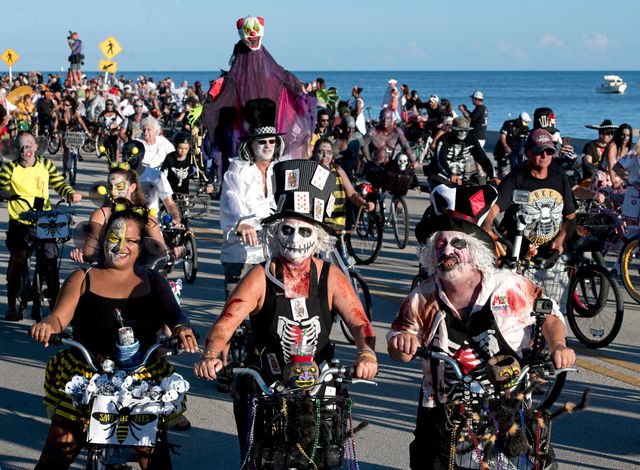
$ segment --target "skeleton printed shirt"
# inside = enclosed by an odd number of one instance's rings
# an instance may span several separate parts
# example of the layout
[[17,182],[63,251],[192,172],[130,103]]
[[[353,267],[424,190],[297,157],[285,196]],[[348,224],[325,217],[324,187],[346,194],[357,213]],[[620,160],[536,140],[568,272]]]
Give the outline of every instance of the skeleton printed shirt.
[[[531,335],[531,327],[535,322],[535,318],[531,316],[535,299],[543,296],[542,290],[529,280],[508,270],[497,270],[492,274],[483,278],[481,290],[470,313],[469,324],[474,315],[486,314],[486,309],[490,309],[497,331],[492,331],[490,327],[465,341],[460,338],[459,334],[450,334],[449,330],[453,321],[462,322],[461,318],[447,297],[438,280],[433,276],[414,289],[404,301],[391,326],[387,339],[404,332],[416,334],[424,346],[433,344],[437,348],[457,355],[465,370],[470,370],[484,366],[482,356],[493,356],[507,347],[519,355],[530,345]],[[434,372],[430,360],[423,360],[423,407],[432,408],[437,402],[444,403],[446,387],[445,370],[441,363]],[[554,300],[553,314],[565,322]],[[472,339],[475,344],[475,351],[467,346]]]
[[190,157],[188,156],[183,160],[179,160],[177,157],[177,152],[171,152],[166,158],[162,166],[162,170],[165,174],[171,186],[174,193],[187,194],[189,193],[189,178],[191,171]]
[[439,174],[448,178],[453,175],[460,176],[464,176],[466,167],[472,160],[481,165],[483,169],[489,178],[494,178],[494,170],[491,162],[475,136],[469,135],[462,141],[458,140],[453,133],[449,133],[440,139],[441,144],[437,153],[437,158],[433,160],[431,171],[432,173]]

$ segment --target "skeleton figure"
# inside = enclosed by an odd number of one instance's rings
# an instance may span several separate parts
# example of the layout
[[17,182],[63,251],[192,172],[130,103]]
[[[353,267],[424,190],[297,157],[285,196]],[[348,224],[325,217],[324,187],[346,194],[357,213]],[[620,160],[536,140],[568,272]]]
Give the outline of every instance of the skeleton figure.
[[315,355],[318,338],[321,331],[320,318],[316,316],[311,318],[298,322],[285,317],[279,317],[277,327],[278,335],[281,339],[281,345],[285,362],[286,363],[290,362],[292,347],[299,342],[299,338],[305,331],[308,345],[313,347],[313,351],[311,355]]
[[400,171],[404,172],[406,169],[409,163],[409,159],[407,155],[405,154],[399,154],[397,157],[397,164]]
[[178,179],[178,186],[182,186],[184,180],[188,178],[189,174],[189,167],[181,168],[177,168],[173,167],[175,168],[171,168],[172,171]]
[[453,144],[449,149],[446,159],[449,165],[450,169],[452,175],[464,175],[467,163],[473,158],[471,151],[474,145],[467,145],[463,142]]

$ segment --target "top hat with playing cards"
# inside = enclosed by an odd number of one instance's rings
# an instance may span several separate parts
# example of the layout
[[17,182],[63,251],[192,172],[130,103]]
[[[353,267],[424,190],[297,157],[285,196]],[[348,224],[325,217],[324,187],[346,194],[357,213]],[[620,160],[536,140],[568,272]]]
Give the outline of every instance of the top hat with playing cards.
[[266,98],[259,98],[246,101],[243,107],[242,112],[247,127],[248,135],[243,139],[255,139],[272,136],[277,136],[286,135],[283,133],[278,133],[276,129],[276,103],[270,99]]
[[264,219],[261,224],[266,225],[274,221],[287,217],[295,217],[319,225],[330,233],[334,233],[333,229],[324,223],[324,219],[331,216],[335,200],[333,193],[336,185],[336,177],[328,168],[315,161],[294,159],[276,163],[273,170],[274,188],[274,195],[277,206],[276,213]]

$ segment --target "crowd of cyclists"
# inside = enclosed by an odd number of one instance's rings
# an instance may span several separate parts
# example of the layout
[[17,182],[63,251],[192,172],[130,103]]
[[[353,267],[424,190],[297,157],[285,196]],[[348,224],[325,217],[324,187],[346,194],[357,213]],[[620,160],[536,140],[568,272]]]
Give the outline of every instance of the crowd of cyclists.
[[[190,255],[182,247],[167,247],[157,217],[158,209],[170,215],[169,223],[180,227],[182,215],[173,193],[189,194],[189,181],[194,179],[221,201],[222,255],[227,303],[220,317],[224,322],[213,328],[195,372],[199,377],[214,379],[224,364],[222,351],[243,318],[263,309],[266,299],[242,306],[244,289],[253,294],[243,277],[258,278],[264,290],[265,281],[263,221],[279,210],[274,164],[287,153],[274,122],[255,124],[232,163],[207,156],[203,125],[197,121],[203,105],[214,98],[199,83],[175,85],[170,77],[157,82],[142,76],[133,81],[122,77],[105,84],[102,78],[81,77],[81,84],[67,88],[56,75],[19,74],[12,84],[3,78],[4,93],[0,93],[0,133],[5,160],[0,176],[0,190],[9,201],[10,218],[7,245],[9,252],[7,321],[22,321],[24,312],[16,302],[20,273],[25,270],[29,227],[18,215],[28,208],[15,197],[24,198],[29,205],[49,209],[49,187],[73,203],[81,197],[67,181],[69,149],[64,135],[72,131],[85,133],[84,159],[94,151],[109,164],[104,184],[107,194],[104,205],[91,215],[92,226],[83,243],[71,253],[76,262],[98,261],[98,267],[75,271],[59,292],[58,279],[49,281],[52,314],[33,326],[32,337],[46,344],[52,332],[62,332],[69,324],[86,334],[88,308],[100,308],[103,330],[113,329],[112,308],[120,303],[122,291],[140,307],[142,299],[154,298],[164,316],[149,326],[179,336],[191,353],[197,350],[190,324],[171,297],[166,278],[134,269],[146,236],[176,259]],[[326,166],[335,179],[331,202],[333,213],[324,221],[332,234],[350,231],[356,208],[372,212],[378,203],[358,191],[363,180],[387,190],[393,175],[405,175],[410,186],[427,192],[443,184],[449,188],[494,185],[497,198],[481,224],[494,241],[513,241],[520,206],[513,203],[515,191],[528,190],[528,216],[521,253],[525,257],[561,255],[574,235],[577,209],[573,194],[581,187],[590,187],[593,199],[618,209],[630,225],[637,221],[638,163],[630,125],[615,126],[607,120],[595,127],[599,137],[580,154],[560,134],[554,110],[542,107],[504,123],[491,160],[485,149],[487,114],[482,91],[472,93],[473,111],[460,104],[458,116],[449,101],[432,94],[426,103],[405,85],[398,91],[393,79],[377,120],[363,120],[364,108],[359,85],[353,88],[351,99],[341,101],[334,89],[325,90],[324,79],[303,87],[318,99],[317,122],[306,158]],[[61,461],[71,462],[78,453],[78,431],[61,418],[54,418],[38,468],[55,468]],[[419,242],[438,252],[456,249],[452,264],[459,263],[469,241],[445,236],[434,249],[433,213],[428,209],[415,232]],[[401,319],[410,314],[407,309],[399,313],[389,345],[395,359],[405,361],[415,356],[418,345],[413,332]],[[367,379],[376,374],[375,337],[366,318],[358,328],[359,369]],[[574,359],[554,318],[554,332],[548,333],[558,368],[571,365]],[[63,150],[60,170],[42,152],[58,139]],[[288,189],[296,189],[303,170],[294,166],[286,174]],[[286,229],[307,238],[312,228],[284,219]],[[323,278],[336,305],[341,301],[331,280]],[[309,289],[308,273],[293,282],[297,286]],[[100,344],[95,354],[110,355],[109,345]],[[462,227],[454,224],[441,227],[444,234]],[[213,180],[223,181],[221,193],[213,190]],[[294,214],[305,202],[291,201]],[[43,255],[55,263],[57,252]],[[254,104],[269,109],[276,106],[263,102]],[[51,362],[47,372],[54,375],[56,365]],[[322,315],[331,316],[325,305],[321,305]],[[495,222],[499,213],[505,213],[500,224]],[[322,217],[327,199],[319,210]]]

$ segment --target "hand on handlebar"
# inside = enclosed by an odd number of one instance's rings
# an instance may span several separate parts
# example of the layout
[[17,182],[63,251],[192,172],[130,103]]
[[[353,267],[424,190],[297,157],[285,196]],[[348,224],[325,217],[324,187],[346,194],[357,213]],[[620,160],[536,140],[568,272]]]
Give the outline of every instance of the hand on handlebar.
[[82,250],[77,248],[74,248],[70,253],[70,258],[78,263],[85,263],[84,254]]
[[570,348],[564,342],[549,345],[549,352],[553,361],[554,365],[556,369],[561,369],[566,368],[571,366],[575,363],[576,359],[576,355],[574,350]]
[[[405,362],[412,360],[421,344],[420,341],[416,335],[409,333],[401,333],[392,337],[389,343],[389,353],[395,359],[399,359]],[[393,352],[398,353],[403,357],[399,357],[396,353],[396,357],[394,357]]]
[[29,335],[36,341],[44,344],[44,348],[49,346],[49,339],[51,335],[56,332],[53,329],[52,325],[45,321],[40,321],[42,322],[35,323],[30,327]]
[[462,185],[462,180],[461,176],[457,175],[452,175],[450,178],[451,183],[458,185]]
[[257,233],[254,227],[250,225],[246,224],[240,224],[237,229],[237,233],[242,239],[243,243],[252,246],[256,246],[260,244]]
[[182,325],[174,329],[173,335],[177,336],[180,340],[181,345],[185,352],[194,353],[198,352],[199,348],[195,334],[190,327]]
[[224,353],[209,356],[203,355],[194,365],[194,374],[201,379],[212,380],[216,379],[218,374],[226,364],[226,357]]
[[74,203],[78,203],[82,200],[82,196],[80,193],[74,192],[71,197],[71,202]]
[[354,370],[354,377],[361,379],[370,379],[376,376],[378,369],[378,364],[374,353],[364,352],[363,354],[359,354],[353,364]]

